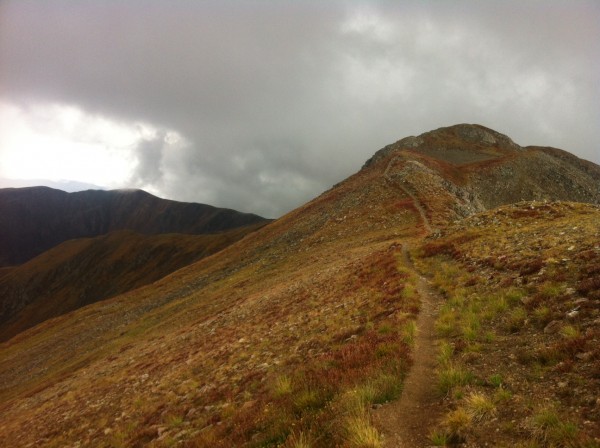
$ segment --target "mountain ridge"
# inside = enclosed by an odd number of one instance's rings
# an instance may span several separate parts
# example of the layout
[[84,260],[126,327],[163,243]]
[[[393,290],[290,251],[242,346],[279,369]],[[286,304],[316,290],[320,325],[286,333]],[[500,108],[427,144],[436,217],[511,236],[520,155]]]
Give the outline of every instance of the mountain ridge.
[[[588,373],[598,358],[594,347],[598,316],[593,267],[597,265],[600,212],[597,206],[543,200],[587,199],[597,205],[598,167],[584,168],[541,151],[514,148],[493,134],[494,143],[476,125],[466,138],[456,128],[427,135],[430,152],[399,145],[316,198],[221,251],[146,286],[31,327],[0,346],[0,443],[16,445],[168,446],[177,443],[198,447],[275,446],[358,447],[361,435],[379,447],[385,443],[373,417],[373,408],[401,398],[403,385],[413,361],[416,318],[421,308],[420,276],[426,276],[445,301],[435,328],[449,348],[432,381],[445,416],[436,439],[481,446],[498,432],[509,444],[560,443],[542,419],[551,410],[517,406],[535,400],[528,392],[540,375],[554,383],[570,364],[569,381],[598,391],[598,381]],[[502,351],[512,363],[521,362],[517,371],[482,377],[473,368],[501,342],[505,351],[532,333],[537,344],[575,345],[566,359],[541,351],[531,355]],[[569,404],[582,412],[564,411],[570,420],[556,425],[572,445],[600,439],[600,429],[586,420],[597,415],[584,394],[576,394]],[[568,179],[565,192],[551,184],[546,191],[540,174],[528,179],[531,161],[545,165],[533,167],[551,179]],[[494,393],[493,410],[472,416],[471,396],[490,397]],[[562,412],[561,389],[534,388],[555,407]],[[559,321],[560,332],[549,334],[538,324],[548,318]],[[577,303],[582,304],[578,322],[564,316]],[[445,371],[460,375],[448,388],[441,382]],[[418,273],[406,265],[403,254],[414,258]],[[542,201],[511,205],[525,195]],[[475,429],[477,421],[485,422],[485,434]],[[521,421],[511,424],[515,408]],[[495,202],[510,204],[496,209]]]
[[76,238],[98,236],[112,231],[128,229],[144,234],[175,233],[193,234],[212,233],[266,220],[256,215],[202,204],[178,202],[159,198],[141,190],[91,190],[69,193],[47,187],[28,187],[19,189],[0,189],[0,206],[2,210],[0,217],[0,266],[19,264],[64,241]]

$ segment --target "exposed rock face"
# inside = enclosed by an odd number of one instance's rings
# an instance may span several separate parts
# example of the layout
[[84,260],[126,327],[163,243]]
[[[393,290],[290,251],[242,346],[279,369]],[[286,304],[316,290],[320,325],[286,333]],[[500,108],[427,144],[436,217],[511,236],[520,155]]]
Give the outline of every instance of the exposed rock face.
[[74,193],[69,193],[45,187],[16,188],[0,189],[0,267],[20,264],[62,242],[76,238],[97,236],[118,230],[130,230],[147,235],[167,233],[201,234],[221,231],[265,221],[259,216],[202,204],[186,203],[161,199],[140,190],[119,190],[107,191],[91,190]]

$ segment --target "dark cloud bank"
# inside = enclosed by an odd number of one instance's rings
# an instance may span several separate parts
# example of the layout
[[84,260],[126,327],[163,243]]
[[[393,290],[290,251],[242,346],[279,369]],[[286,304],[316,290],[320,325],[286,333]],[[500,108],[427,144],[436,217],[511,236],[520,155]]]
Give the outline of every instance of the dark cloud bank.
[[[147,121],[160,131],[133,149],[139,162],[130,184],[155,188],[163,197],[208,203],[275,216],[295,207],[357,170],[376,149],[405,136],[460,122],[477,122],[507,134],[519,143],[558,146],[600,164],[600,128],[600,8],[595,1],[412,2],[180,1],[15,1],[0,2],[0,100],[23,104],[57,102],[76,105],[87,112],[127,122]],[[168,132],[177,132],[184,140],[174,143]]]

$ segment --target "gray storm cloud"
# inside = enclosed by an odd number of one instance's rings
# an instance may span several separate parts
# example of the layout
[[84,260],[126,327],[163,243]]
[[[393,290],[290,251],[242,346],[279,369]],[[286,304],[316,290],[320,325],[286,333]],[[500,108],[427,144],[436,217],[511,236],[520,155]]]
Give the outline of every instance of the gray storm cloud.
[[153,138],[143,139],[136,147],[136,157],[137,163],[134,174],[134,178],[131,181],[143,188],[147,185],[162,185],[164,172],[162,167],[163,151],[166,145],[165,136],[167,135],[163,132],[161,132]]
[[375,150],[402,137],[461,122],[478,122],[511,136],[517,143],[557,146],[600,164],[600,113],[600,6],[596,1],[505,2],[296,2],[94,1],[7,1],[0,3],[0,100],[24,103],[57,102],[77,105],[86,111],[125,121],[144,121],[162,129],[170,129],[184,137],[187,145],[170,149],[163,136],[141,142],[134,150],[138,165],[130,180],[174,199],[210,203],[274,217],[301,204],[357,170]]

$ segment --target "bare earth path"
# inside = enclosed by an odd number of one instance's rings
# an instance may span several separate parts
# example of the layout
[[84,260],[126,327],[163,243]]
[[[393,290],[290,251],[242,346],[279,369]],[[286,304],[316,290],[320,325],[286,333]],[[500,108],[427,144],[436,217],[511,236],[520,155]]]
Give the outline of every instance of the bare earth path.
[[[375,422],[384,434],[384,446],[390,448],[417,448],[430,446],[429,436],[431,430],[441,414],[440,398],[436,395],[435,386],[436,379],[435,374],[436,351],[434,325],[440,301],[439,297],[429,286],[426,281],[416,270],[408,252],[408,246],[406,242],[402,245],[403,264],[417,275],[417,290],[421,299],[421,309],[416,321],[417,327],[414,350],[413,365],[405,381],[400,399],[376,410],[374,414]],[[405,186],[394,181],[388,174],[397,158],[393,158],[384,171],[383,176],[391,185],[401,190],[411,198],[422,220],[425,231],[430,234],[432,230],[425,210],[416,195]]]
[[[374,415],[376,424],[382,431],[385,437],[384,446],[389,447],[417,448],[431,446],[429,439],[430,431],[441,414],[440,398],[435,392],[435,369],[436,351],[434,327],[435,317],[437,313],[440,299],[431,289],[424,278],[415,271],[418,278],[417,289],[422,300],[420,312],[417,319],[417,334],[415,340],[413,365],[405,381],[403,391],[399,400],[384,406],[375,411]],[[403,260],[406,267],[415,270],[405,243],[403,249]]]
[[428,234],[434,232],[428,218],[426,211],[421,202],[418,198],[407,186],[397,182],[389,176],[389,172],[394,163],[398,160],[403,160],[403,157],[395,157],[390,160],[383,174],[384,179],[388,182],[393,186],[399,189],[411,198],[415,207],[417,210],[423,222],[423,225]]

